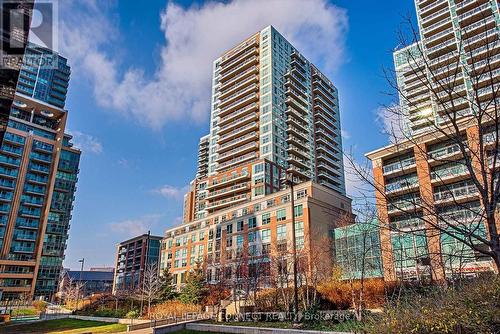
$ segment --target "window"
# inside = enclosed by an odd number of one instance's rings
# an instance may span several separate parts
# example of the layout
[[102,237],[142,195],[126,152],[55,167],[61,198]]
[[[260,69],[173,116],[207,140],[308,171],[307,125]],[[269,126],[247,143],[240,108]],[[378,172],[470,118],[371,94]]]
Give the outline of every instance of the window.
[[266,225],[269,224],[271,219],[270,218],[270,213],[267,213],[262,215],[262,225]]
[[180,263],[180,261],[179,260],[175,260],[174,263],[174,268],[178,268]]
[[297,199],[299,199],[307,196],[307,191],[308,190],[305,189],[297,191],[296,196]]
[[286,220],[286,209],[285,208],[277,210],[276,215],[277,217],[277,221],[281,221]]
[[302,221],[299,221],[295,223],[295,232],[296,236],[303,236],[304,234],[304,226]]
[[176,240],[175,238],[175,244],[177,247],[181,245],[181,241],[178,237]]
[[191,236],[191,242],[196,242],[196,234],[193,233]]
[[209,242],[208,245],[208,252],[212,252],[213,248],[213,242]]
[[243,231],[244,227],[244,222],[242,221],[238,221],[237,224],[237,231],[239,232]]
[[232,237],[228,237],[226,240],[226,247],[232,247],[232,243],[233,239]]
[[256,231],[252,232],[249,232],[248,235],[248,239],[249,243],[255,242],[256,241],[256,237],[257,233]]
[[303,215],[303,205],[301,204],[294,207],[294,215],[295,217],[299,217]]
[[208,239],[211,240],[212,240],[214,236],[214,232],[212,228],[211,230],[210,228],[209,233]]
[[282,224],[284,225],[279,225],[277,228],[277,239],[278,241],[287,239],[286,238],[286,225]]
[[242,248],[243,246],[243,237],[242,235],[238,235],[236,240],[237,246],[238,248]]
[[255,228],[257,225],[256,217],[252,217],[248,219],[248,228]]
[[269,243],[267,244],[263,244],[262,247],[262,255],[268,255],[270,254],[271,246]]
[[205,235],[204,231],[200,231],[202,232],[199,232],[199,241],[203,241],[205,239]]
[[226,228],[227,234],[232,234],[233,230],[233,225],[231,224],[227,225]]
[[203,254],[204,250],[204,245],[199,245],[198,248],[198,254],[201,256]]
[[261,230],[261,238],[262,242],[270,242],[270,229],[263,229],[265,230]]

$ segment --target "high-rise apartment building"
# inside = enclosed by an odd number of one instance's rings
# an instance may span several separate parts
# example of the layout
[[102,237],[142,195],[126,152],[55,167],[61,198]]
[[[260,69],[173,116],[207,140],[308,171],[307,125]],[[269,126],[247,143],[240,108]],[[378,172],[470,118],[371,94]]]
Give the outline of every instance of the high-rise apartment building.
[[7,123],[14,98],[22,62],[28,40],[29,31],[34,2],[30,0],[19,0],[17,1],[5,1],[0,4],[1,8],[1,18],[2,25],[0,28],[1,33],[0,48],[1,65],[0,72],[0,143],[7,128]]
[[[192,205],[185,205],[191,212],[185,213],[185,217],[201,218],[220,210],[268,195],[281,189],[281,179],[285,173],[291,173],[296,183],[312,180],[341,194],[345,194],[339,107],[337,90],[330,80],[325,76],[281,35],[273,27],[269,26],[240,43],[213,62],[213,72],[210,135],[201,139],[198,177],[187,197]],[[207,163],[209,172],[204,177]],[[206,154],[208,147],[208,162]]]
[[210,137],[211,136],[207,135],[200,138],[198,153],[198,167],[196,177],[198,179],[202,179],[206,177],[207,177],[208,173],[209,157],[209,149]]
[[160,254],[160,244],[163,237],[144,234],[122,242],[117,245],[117,251],[114,274],[113,285],[113,293],[120,291],[131,291],[139,289],[143,281],[145,271],[148,265],[154,265],[158,266]]
[[[486,227],[479,217],[482,210],[478,190],[473,182],[458,142],[467,143],[467,155],[474,158],[484,155],[485,160],[491,158],[491,150],[498,141],[495,129],[488,123],[494,119],[485,117],[484,123],[467,121],[478,109],[495,108],[492,102],[500,77],[500,49],[499,10],[497,1],[477,0],[415,0],[421,41],[394,52],[394,58],[407,139],[366,154],[373,163],[374,182],[380,187],[376,193],[379,220],[394,228],[381,230],[382,255],[385,278],[389,280],[400,279],[418,279],[423,276],[439,280],[459,274],[466,275],[493,269],[492,262],[480,252],[465,245],[441,230],[434,228],[444,219],[461,226],[469,226],[474,233],[486,235]],[[484,152],[478,152],[480,136],[484,143]],[[457,128],[449,127],[452,119]],[[499,166],[490,166],[490,172]],[[459,237],[465,236],[451,230]],[[486,161],[475,162],[486,165]]]
[[[7,128],[0,149],[0,287],[3,299],[17,299],[25,296],[51,298],[56,291],[65,251],[79,168],[80,151],[72,147],[71,136],[64,133],[68,114],[64,107],[70,71],[65,58],[50,50],[31,44],[25,49],[31,60],[20,69],[19,82],[7,124]],[[58,66],[45,65],[32,67],[38,58],[40,65],[49,58]],[[52,93],[58,91],[57,96]]]
[[[331,263],[333,254],[330,247],[334,244],[334,229],[343,217],[351,213],[351,200],[345,196],[345,190],[337,90],[330,80],[325,76],[270,25],[243,41],[214,61],[213,72],[210,133],[200,140],[197,178],[190,183],[190,190],[184,198],[184,224],[166,231],[161,253],[161,266],[172,271],[178,287],[182,286],[189,272],[196,268],[202,269],[208,283],[230,281],[242,286],[261,279],[267,284],[280,265],[283,284],[289,284],[293,264],[292,250],[296,248],[301,265],[301,278],[310,273],[310,267],[319,262],[314,247],[320,246],[329,258],[323,263]],[[284,186],[285,176],[295,184],[294,192]],[[295,247],[291,238],[294,229],[296,237]]]
[[[485,75],[475,82],[473,73],[480,73],[491,65],[493,70],[497,68],[500,62],[498,36],[499,7],[497,2],[485,0],[468,1],[464,0],[415,0],[421,41],[393,53],[399,87],[402,93],[401,104],[406,116],[404,120],[407,131],[411,134],[423,133],[431,129],[430,124],[445,125],[448,119],[444,114],[449,111],[452,104],[451,97],[448,99],[449,87],[453,87],[453,112],[460,117],[470,115],[473,111],[471,103],[475,98],[475,92],[478,91],[480,100],[488,101],[491,97],[493,89],[487,85],[490,76]],[[491,80],[496,81],[500,76],[500,71],[493,71]],[[474,89],[475,85],[484,86],[484,89]],[[448,103],[438,105],[436,99]],[[422,80],[422,78],[434,78],[431,80]],[[426,82],[432,82],[432,86],[427,85]]]

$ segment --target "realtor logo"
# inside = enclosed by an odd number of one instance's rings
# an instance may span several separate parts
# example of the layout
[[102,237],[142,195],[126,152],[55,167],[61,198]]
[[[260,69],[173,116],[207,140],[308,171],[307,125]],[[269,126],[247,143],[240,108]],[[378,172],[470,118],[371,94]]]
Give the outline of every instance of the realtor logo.
[[4,37],[9,36],[9,38],[4,38],[1,44],[3,63],[17,61],[22,60],[24,52],[25,43],[28,41],[57,52],[58,48],[58,5],[56,0],[38,0],[35,2],[32,0],[3,0],[1,4],[2,15],[0,16],[2,30],[4,31]]

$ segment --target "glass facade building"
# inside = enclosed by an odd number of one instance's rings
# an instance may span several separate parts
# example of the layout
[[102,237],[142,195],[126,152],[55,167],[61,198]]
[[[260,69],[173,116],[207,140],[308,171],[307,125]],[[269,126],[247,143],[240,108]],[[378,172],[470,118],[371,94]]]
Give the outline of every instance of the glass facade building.
[[[67,119],[67,111],[63,109],[67,90],[56,95],[51,92],[59,89],[52,86],[58,85],[67,87],[69,82],[69,69],[64,58],[48,49],[29,44],[26,50],[26,56],[36,54],[39,59],[56,59],[61,68],[41,64],[35,71],[29,64],[22,67],[14,102],[10,112],[7,129],[0,150],[0,243],[1,247],[0,264],[0,289],[2,293],[2,299],[18,299],[32,296],[50,299],[57,290],[57,284],[62,267],[70,223],[79,169],[80,151],[72,147],[70,136],[64,133]],[[30,78],[29,85],[26,85],[28,73]]]

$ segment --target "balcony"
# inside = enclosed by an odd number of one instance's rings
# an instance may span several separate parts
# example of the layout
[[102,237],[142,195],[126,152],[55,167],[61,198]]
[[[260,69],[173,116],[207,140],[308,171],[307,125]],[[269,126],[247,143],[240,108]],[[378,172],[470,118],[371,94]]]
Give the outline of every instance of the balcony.
[[257,56],[259,49],[254,47],[250,49],[249,49],[230,61],[225,61],[221,62],[221,66],[220,73],[222,74],[229,71],[231,69],[236,65],[249,56]]
[[436,32],[440,30],[438,29],[445,28],[446,25],[451,24],[451,19],[449,16],[440,21],[432,24],[425,28],[423,28],[423,31],[426,36],[431,35],[431,32]]
[[310,147],[310,142],[308,141],[302,140],[299,138],[298,137],[289,135],[287,139],[288,145],[293,144],[303,150],[307,151]]
[[224,91],[228,88],[227,87],[231,86],[235,84],[239,81],[243,81],[243,79],[252,74],[257,74],[258,72],[258,68],[257,66],[253,66],[248,69],[242,72],[233,78],[225,82],[221,83],[220,88],[219,86],[220,91]]
[[234,174],[229,177],[225,178],[224,178],[220,181],[213,180],[213,184],[208,185],[207,190],[209,189],[213,189],[217,188],[222,187],[231,183],[235,183],[241,181],[246,180],[250,178],[250,174],[246,173],[241,173],[243,174]]
[[249,77],[245,80],[244,81],[238,82],[233,85],[225,87],[224,91],[220,93],[219,99],[223,99],[227,98],[230,94],[234,93],[238,90],[240,90],[253,83],[259,82],[258,81],[258,75],[254,75]]
[[287,132],[292,135],[297,136],[300,140],[307,141],[309,140],[308,135],[308,133],[301,129],[293,126],[291,125],[290,124],[287,128]]
[[478,196],[478,191],[475,185],[470,181],[466,181],[456,184],[438,187],[435,191],[433,195],[434,201],[438,204],[451,201],[455,202],[459,202],[470,199],[471,196]]
[[254,57],[249,58],[242,62],[236,67],[234,68],[230,71],[224,74],[221,74],[219,81],[222,83],[232,78],[254,64],[258,63],[258,57],[256,56],[252,56]]
[[242,136],[236,138],[230,141],[226,142],[218,147],[217,152],[220,154],[224,152],[233,148],[238,145],[242,145],[251,141],[255,141],[258,137],[258,133],[255,131],[249,133]]
[[[242,116],[245,115],[251,111],[255,111],[259,108],[257,103],[252,103],[252,104],[244,107],[230,114],[223,118],[220,118],[219,125],[220,132],[222,128],[223,129],[226,130],[227,125],[229,129],[234,124],[239,122],[242,121]],[[256,117],[257,117],[257,113],[253,113],[249,116]]]
[[420,197],[411,197],[413,198],[409,198],[398,200],[388,203],[387,208],[389,214],[392,214],[398,212],[402,213],[406,213],[417,210],[422,203],[422,201]]
[[430,178],[432,182],[440,181],[444,181],[456,178],[461,176],[465,176],[468,174],[468,170],[466,166],[462,163],[456,162],[448,163],[444,165],[434,168],[431,172]]
[[227,106],[219,112],[219,117],[223,117],[238,109],[243,107],[252,102],[256,102],[258,99],[258,94],[256,93],[252,93],[248,95],[241,98]]
[[0,155],[0,164],[5,165],[11,167],[17,167],[20,165],[20,161],[22,161],[18,158],[14,158],[6,156]]
[[[458,16],[458,20],[462,23],[466,20],[476,15],[482,15],[483,18],[486,18],[487,15],[486,15],[482,12],[492,8],[490,3],[486,3],[478,7],[473,7],[473,9],[466,12]],[[490,16],[491,14],[491,10],[489,14]]]
[[247,94],[252,91],[257,92],[258,90],[258,86],[257,84],[253,84],[249,86],[248,86],[243,89],[237,91],[231,95],[221,100],[220,99],[219,107],[222,109],[226,106],[230,104],[230,102],[233,102],[243,95]]
[[438,148],[427,152],[428,159],[433,161],[437,159],[444,158],[449,158],[456,155],[456,154],[460,152],[460,146],[457,144],[453,144],[447,146]]
[[222,148],[225,146],[222,144],[229,142],[230,140],[247,133],[251,131],[254,131],[258,129],[258,124],[255,120],[254,122],[250,123],[238,128],[219,136],[218,142],[221,146],[219,147]]
[[292,144],[289,144],[287,150],[288,154],[293,154],[301,157],[304,159],[308,159],[310,155],[310,152],[306,150],[300,148]]
[[422,26],[426,26],[425,25],[430,23],[437,19],[441,18],[445,15],[450,15],[450,11],[448,6],[446,6],[446,7],[437,11],[430,15],[423,17],[421,15],[421,22]]
[[258,45],[258,43],[257,39],[252,37],[252,38],[246,41],[240,45],[233,49],[227,52],[231,54],[225,55],[221,62],[221,66],[225,66],[227,64],[231,61],[234,60],[242,54],[246,50],[251,47],[253,48]]
[[240,195],[236,196],[226,199],[221,200],[211,203],[207,206],[207,210],[213,210],[235,205],[246,201],[250,199],[248,195],[244,194],[245,195]]
[[241,156],[226,162],[219,164],[216,169],[218,171],[224,170],[235,166],[244,163],[242,162],[250,161],[256,159],[258,155],[256,152],[252,152],[252,153]]
[[240,126],[246,125],[248,122],[255,121],[259,118],[257,113],[252,113],[247,115],[240,118],[236,118],[236,119],[230,122],[224,124],[224,126],[220,126],[218,131],[219,135],[223,135],[230,131],[234,130]]
[[444,4],[446,4],[449,2],[446,0],[438,0],[426,6],[421,9],[420,10],[420,15],[423,16],[429,13],[431,9],[434,9]]
[[392,174],[396,172],[402,171],[406,169],[408,170],[416,166],[416,162],[415,157],[408,157],[410,158],[405,158],[399,161],[396,161],[392,163],[388,164],[383,167],[383,175],[388,175]]
[[418,178],[415,172],[412,174],[399,177],[393,179],[385,185],[385,190],[387,194],[399,192],[400,191],[412,189],[419,186]]
[[212,200],[218,198],[224,197],[230,195],[234,195],[234,194],[242,191],[246,191],[250,189],[250,187],[248,183],[242,183],[244,184],[240,184],[232,186],[231,187],[211,192],[210,193],[206,198],[208,200]]
[[310,167],[310,161],[293,156],[289,154],[287,160],[288,163],[291,164],[295,165],[300,168],[305,169],[309,169]]
[[235,157],[236,156],[247,153],[253,151],[254,151],[258,148],[258,144],[256,142],[252,142],[245,145],[239,146],[236,148],[219,155],[216,161],[220,163]]

